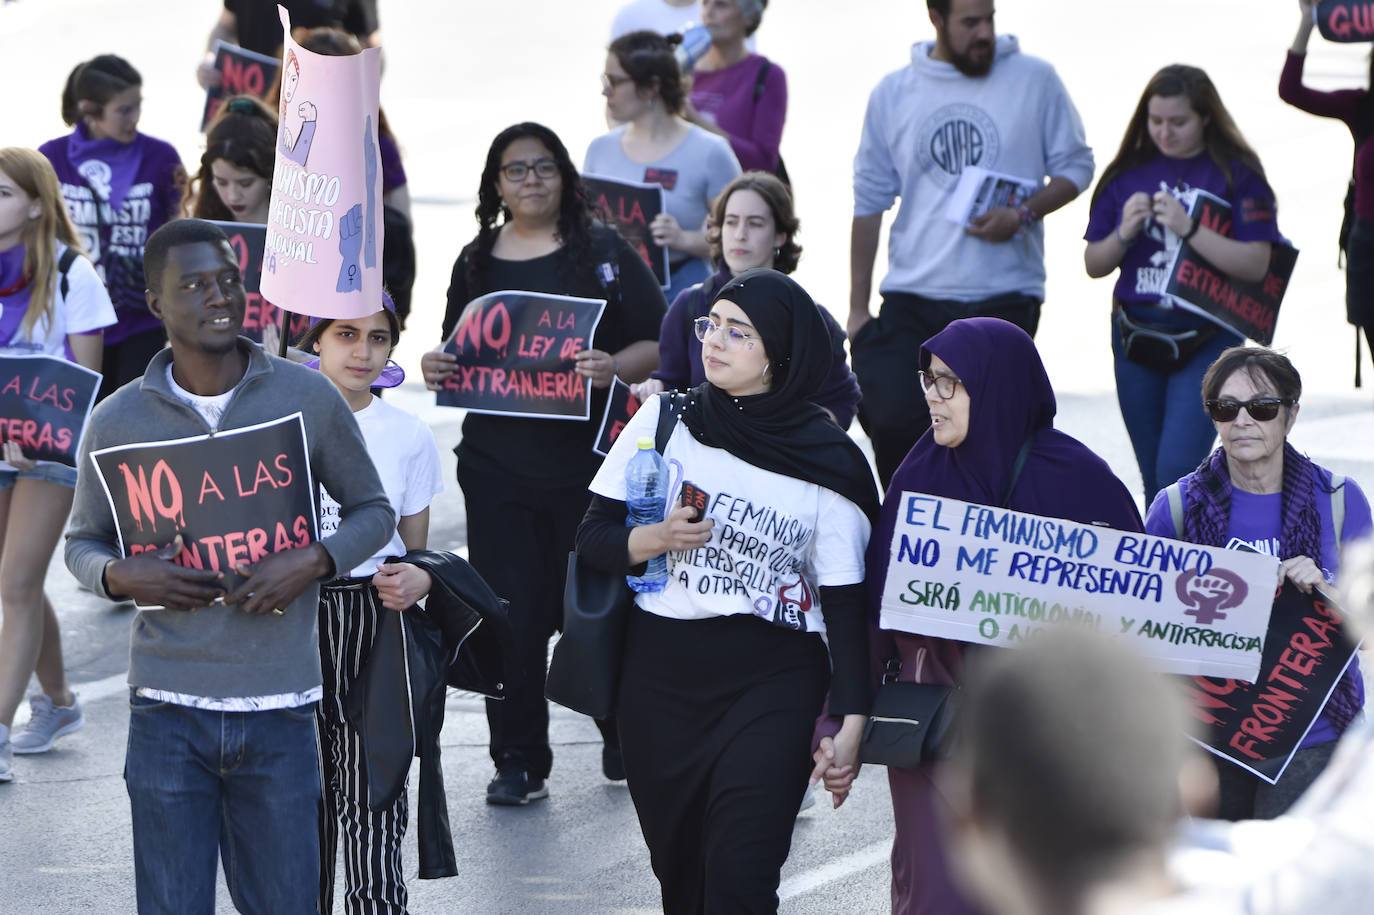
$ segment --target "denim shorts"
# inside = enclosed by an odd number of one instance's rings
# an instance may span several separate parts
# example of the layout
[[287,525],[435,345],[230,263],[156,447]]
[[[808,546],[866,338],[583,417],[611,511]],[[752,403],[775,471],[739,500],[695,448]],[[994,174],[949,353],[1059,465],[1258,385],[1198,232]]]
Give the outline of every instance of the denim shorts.
[[12,488],[18,479],[30,479],[55,483],[74,489],[77,481],[77,470],[67,465],[48,461],[39,461],[32,470],[19,471],[11,468],[0,468],[0,491]]

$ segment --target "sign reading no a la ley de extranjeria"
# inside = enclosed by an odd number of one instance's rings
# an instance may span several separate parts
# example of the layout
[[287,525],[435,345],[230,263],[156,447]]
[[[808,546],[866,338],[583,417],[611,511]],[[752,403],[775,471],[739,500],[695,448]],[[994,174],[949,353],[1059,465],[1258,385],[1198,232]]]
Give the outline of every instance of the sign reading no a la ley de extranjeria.
[[1259,670],[1277,577],[1278,559],[1260,554],[1215,548],[904,491],[894,531],[880,609],[880,627],[980,644],[1014,647],[1049,626],[1081,626],[1126,641],[1163,672],[1233,678],[1253,682]]

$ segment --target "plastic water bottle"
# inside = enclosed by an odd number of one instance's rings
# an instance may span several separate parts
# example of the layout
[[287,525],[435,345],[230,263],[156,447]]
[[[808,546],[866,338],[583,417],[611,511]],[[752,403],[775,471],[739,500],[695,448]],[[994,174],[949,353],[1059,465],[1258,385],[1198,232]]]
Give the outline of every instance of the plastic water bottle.
[[[626,466],[627,526],[654,524],[664,520],[668,481],[667,464],[655,449],[655,439],[646,436],[638,439],[636,452]],[[666,554],[661,554],[649,560],[644,574],[639,576],[627,575],[627,585],[636,592],[655,592],[663,589],[668,578]]]
[[706,26],[696,25],[683,29],[681,42],[674,49],[674,53],[682,73],[685,75],[691,72],[696,62],[705,54],[712,44],[712,37]]

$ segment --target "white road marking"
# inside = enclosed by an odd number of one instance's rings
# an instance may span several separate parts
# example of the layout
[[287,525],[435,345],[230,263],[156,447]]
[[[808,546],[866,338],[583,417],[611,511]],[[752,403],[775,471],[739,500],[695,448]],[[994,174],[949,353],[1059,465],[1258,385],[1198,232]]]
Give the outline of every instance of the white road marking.
[[891,850],[891,840],[877,842],[821,866],[782,881],[778,890],[779,901],[784,901],[810,892],[824,885],[850,876],[887,861]]

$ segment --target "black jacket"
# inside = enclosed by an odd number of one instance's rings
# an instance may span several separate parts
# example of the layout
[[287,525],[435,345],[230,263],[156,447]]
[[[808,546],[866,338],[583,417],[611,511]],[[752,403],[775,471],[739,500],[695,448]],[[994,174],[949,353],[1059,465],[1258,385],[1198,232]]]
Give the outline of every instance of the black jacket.
[[414,606],[401,613],[384,613],[369,657],[345,700],[346,714],[362,736],[369,786],[369,804],[374,810],[389,807],[403,790],[413,756],[421,759],[418,814],[419,875],[423,880],[458,874],[443,784],[439,740],[445,713],[447,685],[500,699],[517,661],[506,605],[462,558],[447,552],[412,550],[402,559],[427,571],[434,580],[424,608]]

